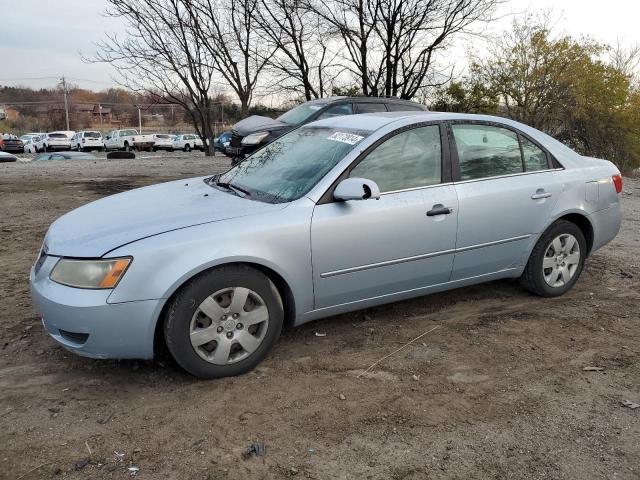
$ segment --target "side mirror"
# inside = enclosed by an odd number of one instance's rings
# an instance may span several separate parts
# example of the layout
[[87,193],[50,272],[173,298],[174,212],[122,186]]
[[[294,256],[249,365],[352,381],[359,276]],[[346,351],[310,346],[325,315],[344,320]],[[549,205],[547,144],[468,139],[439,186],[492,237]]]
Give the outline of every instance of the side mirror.
[[359,200],[364,200],[372,198],[376,199],[380,199],[380,191],[378,186],[374,181],[362,178],[347,178],[339,183],[334,191],[333,198],[340,201]]

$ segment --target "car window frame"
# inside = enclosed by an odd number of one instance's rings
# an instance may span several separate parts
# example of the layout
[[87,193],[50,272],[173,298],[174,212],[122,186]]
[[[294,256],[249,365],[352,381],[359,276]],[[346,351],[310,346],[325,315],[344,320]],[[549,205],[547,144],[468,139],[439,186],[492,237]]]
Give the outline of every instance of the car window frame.
[[[459,120],[449,120],[445,121],[449,146],[451,165],[452,183],[459,183],[474,182],[523,175],[529,175],[564,169],[564,168],[550,151],[529,135],[510,125],[486,120],[471,120],[461,119]],[[461,124],[466,125],[478,125],[499,128],[509,130],[517,135],[523,170],[522,172],[463,180],[460,175],[460,165],[457,146],[452,126]],[[547,161],[547,168],[542,170],[526,171],[524,155],[521,138],[524,138],[545,153]]]
[[340,203],[333,196],[335,189],[340,182],[349,177],[351,171],[373,151],[383,143],[397,135],[413,129],[431,126],[438,126],[439,128],[441,147],[441,179],[440,183],[430,185],[426,185],[386,192],[381,192],[381,196],[448,185],[453,183],[452,176],[450,144],[448,137],[448,127],[445,121],[426,121],[403,126],[385,134],[364,150],[346,167],[322,195],[316,205],[331,203]]

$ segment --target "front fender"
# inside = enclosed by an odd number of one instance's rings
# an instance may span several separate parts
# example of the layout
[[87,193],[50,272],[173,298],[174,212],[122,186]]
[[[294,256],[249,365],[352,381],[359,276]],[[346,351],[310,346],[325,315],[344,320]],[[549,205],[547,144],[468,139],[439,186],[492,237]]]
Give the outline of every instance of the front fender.
[[224,264],[242,262],[258,264],[276,272],[286,281],[294,296],[297,313],[313,309],[313,291],[310,242],[310,225],[313,203],[306,198],[291,204],[286,210],[286,216],[281,210],[251,218],[238,218],[190,227],[143,239],[121,247],[109,253],[109,257],[132,256],[133,262],[120,282],[108,299],[109,304],[152,299],[167,299],[190,278],[207,269]]

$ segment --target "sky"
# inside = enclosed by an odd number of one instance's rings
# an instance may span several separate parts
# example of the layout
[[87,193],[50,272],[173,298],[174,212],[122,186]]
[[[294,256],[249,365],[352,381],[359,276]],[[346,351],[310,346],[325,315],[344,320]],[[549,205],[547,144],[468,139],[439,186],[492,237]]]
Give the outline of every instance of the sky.
[[[108,4],[106,0],[0,0],[2,26],[0,33],[0,85],[24,85],[37,88],[55,86],[64,74],[75,85],[94,90],[101,90],[116,84],[117,72],[109,65],[84,63],[81,55],[90,56],[96,52],[96,44],[108,34],[123,34],[125,30],[124,24],[120,19],[106,18],[102,15]],[[623,45],[640,44],[640,29],[637,24],[640,17],[640,2],[632,0],[538,0],[511,0],[497,11],[499,19],[486,27],[495,34],[509,27],[514,15],[520,15],[528,11],[534,12],[543,9],[552,9],[557,29],[575,36],[589,36],[599,42],[614,44],[619,40]],[[463,40],[453,51],[454,58],[459,58],[461,65],[465,63],[465,52],[468,45]]]

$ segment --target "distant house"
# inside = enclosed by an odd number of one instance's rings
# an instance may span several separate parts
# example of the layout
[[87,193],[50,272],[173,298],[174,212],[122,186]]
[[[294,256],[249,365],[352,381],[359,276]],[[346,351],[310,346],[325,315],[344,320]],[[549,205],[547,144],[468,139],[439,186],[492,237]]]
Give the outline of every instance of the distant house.
[[102,121],[109,123],[112,121],[112,111],[110,107],[106,107],[98,104],[81,103],[77,103],[74,107],[74,113],[79,114],[90,115],[94,121],[100,121],[100,117],[102,117]]
[[0,121],[5,120],[16,120],[19,116],[19,112],[16,110],[10,107],[2,106],[4,107],[0,107]]

